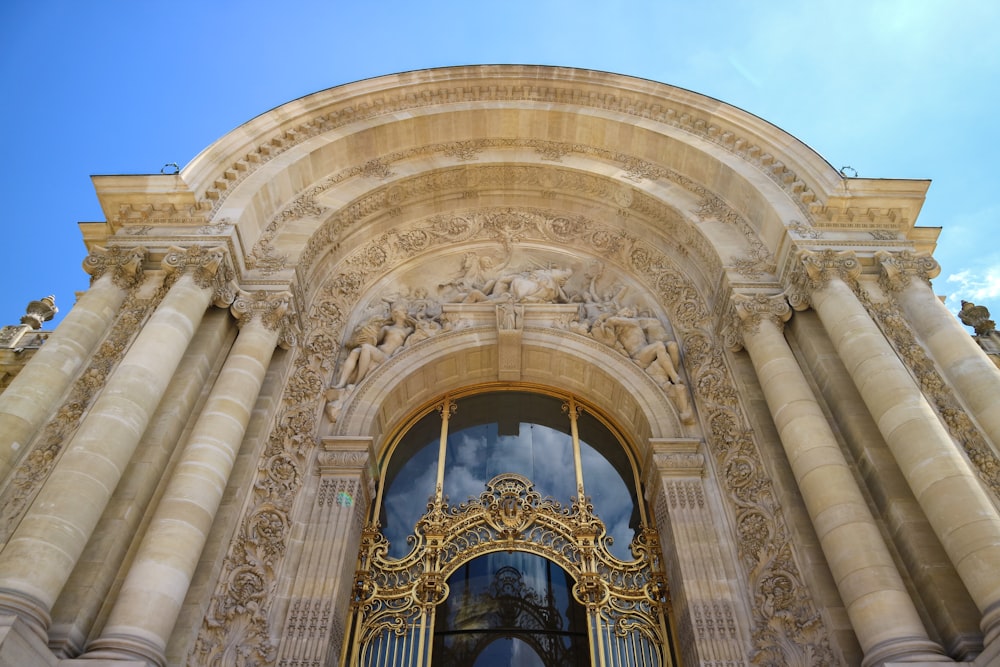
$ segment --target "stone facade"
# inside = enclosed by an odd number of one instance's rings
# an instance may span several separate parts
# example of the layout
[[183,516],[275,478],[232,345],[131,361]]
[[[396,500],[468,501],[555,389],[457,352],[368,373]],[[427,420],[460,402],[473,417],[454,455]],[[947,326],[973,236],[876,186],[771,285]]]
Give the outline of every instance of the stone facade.
[[[1000,372],[986,353],[997,348],[992,320],[970,303],[963,313],[974,339],[933,295],[935,229],[915,226],[927,181],[845,178],[800,142],[758,118],[709,98],[653,82],[584,70],[520,66],[471,66],[391,75],[315,93],[256,118],[210,146],[177,174],[94,178],[107,222],[83,226],[92,283],[53,334],[36,333],[55,303],[34,301],[22,325],[4,328],[4,355],[23,339],[31,361],[1,358],[0,431],[0,665],[340,665],[352,656],[370,568],[364,556],[379,536],[370,512],[394,438],[418,409],[448,401],[451,393],[515,388],[554,392],[584,406],[624,435],[641,484],[651,529],[642,539],[650,608],[662,609],[670,634],[659,660],[688,666],[791,665],[998,664],[1000,651]],[[579,568],[577,597],[596,608],[602,569]],[[429,610],[444,589],[424,571],[420,602]],[[571,522],[560,539],[575,540]]]

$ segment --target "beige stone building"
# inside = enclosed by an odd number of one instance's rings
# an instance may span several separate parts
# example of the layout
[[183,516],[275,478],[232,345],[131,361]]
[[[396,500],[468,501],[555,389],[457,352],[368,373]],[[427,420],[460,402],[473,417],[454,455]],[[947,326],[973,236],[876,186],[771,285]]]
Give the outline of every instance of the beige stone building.
[[975,340],[933,293],[935,229],[916,226],[928,181],[846,178],[798,140],[753,115],[701,95],[654,82],[586,70],[516,66],[473,66],[413,72],[353,83],[292,101],[230,132],[176,174],[94,178],[107,222],[82,225],[92,283],[53,333],[39,331],[54,305],[44,298],[0,335],[0,541],[0,665],[178,665],[316,667],[327,665],[547,665],[654,666],[1000,664],[1000,373],[983,350],[998,347],[989,314],[967,309]]

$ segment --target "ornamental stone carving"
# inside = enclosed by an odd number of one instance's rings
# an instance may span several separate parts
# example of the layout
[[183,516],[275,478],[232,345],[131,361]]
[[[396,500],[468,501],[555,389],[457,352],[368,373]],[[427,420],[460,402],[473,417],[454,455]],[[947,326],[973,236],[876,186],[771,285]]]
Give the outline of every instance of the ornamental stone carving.
[[294,344],[294,325],[292,319],[292,295],[289,291],[276,292],[258,291],[250,293],[238,290],[230,310],[237,321],[237,325],[241,327],[248,322],[258,319],[266,329],[279,332],[279,344],[286,350]]
[[109,271],[114,284],[123,289],[130,289],[141,282],[143,275],[142,264],[147,255],[146,249],[142,247],[126,248],[116,245],[105,248],[95,245],[83,263],[83,268],[91,277],[91,284]]
[[818,252],[800,250],[797,256],[799,267],[792,272],[790,279],[791,284],[787,294],[791,306],[797,310],[803,310],[809,307],[812,292],[823,288],[831,279],[838,278],[849,284],[855,283],[861,273],[862,267],[853,251],[839,251],[828,249]]
[[880,283],[887,292],[895,292],[903,289],[915,278],[929,284],[931,279],[939,275],[941,268],[937,261],[927,254],[904,250],[899,252],[877,251],[874,256],[880,264],[882,272],[880,278]]
[[206,247],[195,245],[188,248],[171,246],[161,262],[170,283],[183,275],[189,275],[198,287],[213,290],[213,303],[219,307],[228,307],[235,298],[234,272],[227,262],[227,250],[222,247]]
[[727,346],[735,352],[743,347],[743,336],[757,334],[762,321],[771,321],[780,332],[787,321],[791,318],[792,310],[783,295],[772,296],[760,294],[752,295],[734,294],[731,299],[734,316],[727,325]]

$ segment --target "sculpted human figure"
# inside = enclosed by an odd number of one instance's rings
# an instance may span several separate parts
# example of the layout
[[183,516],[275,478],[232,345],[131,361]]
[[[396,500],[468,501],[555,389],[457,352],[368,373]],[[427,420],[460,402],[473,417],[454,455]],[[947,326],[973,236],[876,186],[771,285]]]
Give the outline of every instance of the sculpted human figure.
[[570,301],[563,289],[572,274],[572,269],[548,268],[529,270],[505,275],[487,284],[487,287],[481,290],[474,289],[469,292],[464,301],[470,303],[511,299],[521,303],[564,303]]
[[370,322],[358,330],[352,340],[355,346],[343,364],[338,383],[333,386],[337,389],[356,384],[365,378],[370,371],[390,357],[402,347],[414,329],[408,316],[407,305],[398,302],[391,307],[389,321],[378,328],[378,322]]
[[636,315],[636,310],[629,308],[620,308],[616,314],[608,317],[602,316],[594,323],[591,334],[597,339],[621,349],[641,367],[652,374],[661,373],[673,384],[682,384],[676,368],[679,363],[679,354],[676,341],[649,340],[641,321]]

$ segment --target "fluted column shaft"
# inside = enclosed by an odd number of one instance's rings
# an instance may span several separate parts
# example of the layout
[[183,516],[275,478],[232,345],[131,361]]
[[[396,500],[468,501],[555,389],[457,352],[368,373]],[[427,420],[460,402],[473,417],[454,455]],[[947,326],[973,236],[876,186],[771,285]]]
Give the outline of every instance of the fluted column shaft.
[[782,333],[783,323],[792,315],[784,297],[749,297],[737,295],[734,300],[744,346],[750,357],[806,507],[865,656],[864,664],[870,665],[899,660],[946,660],[940,647],[930,640],[878,527],[830,427]]
[[276,297],[240,295],[233,307],[234,313],[245,320],[193,430],[147,530],[100,638],[91,645],[87,657],[134,659],[138,657],[159,665],[165,664],[164,651],[182,605],[224,492],[279,336],[280,319],[288,309],[290,294],[282,293]]
[[895,293],[909,323],[927,346],[930,353],[993,444],[995,452],[1000,453],[1000,371],[942,302],[934,294],[928,281],[941,271],[933,257],[906,252],[896,253],[879,252],[877,256],[881,263],[886,286]]
[[0,555],[0,613],[14,613],[25,621],[44,639],[52,605],[65,584],[92,533],[213,296],[213,279],[225,255],[222,249],[207,250],[195,248],[188,252],[178,249],[167,257],[191,269],[176,280],[119,365],[75,434],[36,499]]
[[32,436],[36,433],[86,361],[106,334],[125,300],[128,291],[142,276],[141,263],[146,253],[142,248],[123,250],[117,246],[107,250],[97,247],[84,263],[84,267],[93,277],[92,285],[65,317],[62,322],[0,396],[0,482],[5,478],[25,450]]
[[915,496],[983,617],[981,624],[988,643],[1000,635],[1000,517],[984,490],[906,368],[843,278],[852,279],[861,271],[857,261],[849,255],[802,253],[810,284],[810,301]]

